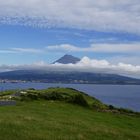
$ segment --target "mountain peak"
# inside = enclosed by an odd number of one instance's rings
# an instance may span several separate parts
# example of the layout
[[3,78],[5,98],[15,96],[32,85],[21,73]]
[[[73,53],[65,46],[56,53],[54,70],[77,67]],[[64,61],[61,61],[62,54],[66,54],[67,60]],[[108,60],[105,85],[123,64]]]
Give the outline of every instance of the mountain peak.
[[67,54],[64,55],[64,56],[54,62],[53,61],[53,65],[55,63],[67,64],[71,63],[74,64],[80,61],[80,59],[74,56]]
[[74,57],[74,56],[67,54],[66,54],[62,57]]

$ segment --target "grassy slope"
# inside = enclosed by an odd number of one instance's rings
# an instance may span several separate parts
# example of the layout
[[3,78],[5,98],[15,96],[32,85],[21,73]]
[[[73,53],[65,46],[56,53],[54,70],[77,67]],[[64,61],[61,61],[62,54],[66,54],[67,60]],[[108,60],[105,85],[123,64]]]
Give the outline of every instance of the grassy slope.
[[[36,100],[38,101],[19,102],[17,106],[6,106],[0,107],[0,140],[91,140],[113,140],[111,139],[118,140],[140,140],[140,117],[136,115],[132,116],[102,112],[98,112],[92,109],[79,106],[79,105],[70,104],[62,101],[56,101]],[[65,93],[67,92],[71,94],[75,94],[77,93],[69,89],[57,89],[58,90]],[[49,89],[50,91],[39,91],[43,93],[46,92],[50,93],[53,89]],[[85,97],[91,102],[93,100],[89,97]]]
[[86,108],[81,107],[77,105],[74,105],[57,101],[34,101],[32,102],[21,103],[18,106],[0,107],[0,140],[53,140],[57,139],[64,140],[90,140],[88,139],[95,140],[113,140],[111,139],[118,140],[140,140],[140,118],[123,115],[112,114],[110,113],[96,112]]

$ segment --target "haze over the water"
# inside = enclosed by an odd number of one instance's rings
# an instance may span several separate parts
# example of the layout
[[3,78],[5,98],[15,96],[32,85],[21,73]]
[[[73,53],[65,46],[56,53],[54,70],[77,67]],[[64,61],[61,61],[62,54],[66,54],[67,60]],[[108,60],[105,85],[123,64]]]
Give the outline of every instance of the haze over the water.
[[[0,68],[0,72],[5,71],[23,69],[57,69],[74,70],[111,73],[127,75],[134,77],[140,77],[140,27],[139,29],[140,21],[140,0],[124,0],[126,1],[119,0],[115,1],[111,0],[76,0],[78,1],[70,0],[50,0],[0,0]],[[63,56],[65,54],[70,54],[81,59],[82,60],[75,64],[50,64],[53,62]]]

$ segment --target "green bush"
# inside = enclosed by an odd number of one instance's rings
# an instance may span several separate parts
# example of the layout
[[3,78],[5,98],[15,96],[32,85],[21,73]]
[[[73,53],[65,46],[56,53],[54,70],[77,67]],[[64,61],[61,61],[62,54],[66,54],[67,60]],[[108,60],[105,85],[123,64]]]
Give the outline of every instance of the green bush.
[[68,102],[76,104],[87,107],[88,105],[87,101],[85,99],[81,94],[79,94],[72,96],[68,101]]
[[44,99],[49,100],[62,100],[62,98],[61,94],[54,91],[52,93],[48,93],[44,95]]
[[31,93],[27,93],[29,94],[21,95],[23,101],[24,100],[29,100],[29,99],[33,100],[37,100],[38,99],[38,95]]
[[28,90],[37,90],[34,88],[28,88]]
[[107,110],[108,108],[108,106],[100,102],[95,100],[92,104],[92,108],[96,110]]
[[127,114],[135,113],[135,112],[129,109],[121,108],[120,108],[117,110],[121,113],[129,113]]
[[108,106],[110,110],[112,110],[116,108],[112,105],[110,105]]

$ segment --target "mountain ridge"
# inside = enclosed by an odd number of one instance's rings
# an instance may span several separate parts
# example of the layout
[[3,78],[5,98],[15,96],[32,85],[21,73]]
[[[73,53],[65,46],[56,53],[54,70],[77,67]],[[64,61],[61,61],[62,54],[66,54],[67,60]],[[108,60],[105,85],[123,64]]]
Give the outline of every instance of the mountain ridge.
[[33,81],[49,83],[65,83],[88,84],[140,84],[140,79],[137,79],[128,77],[115,74],[97,73],[84,72],[66,71],[54,71],[36,70],[15,70],[17,71],[13,71],[0,73],[0,79],[2,80],[6,79],[11,80],[31,81],[31,82]]

